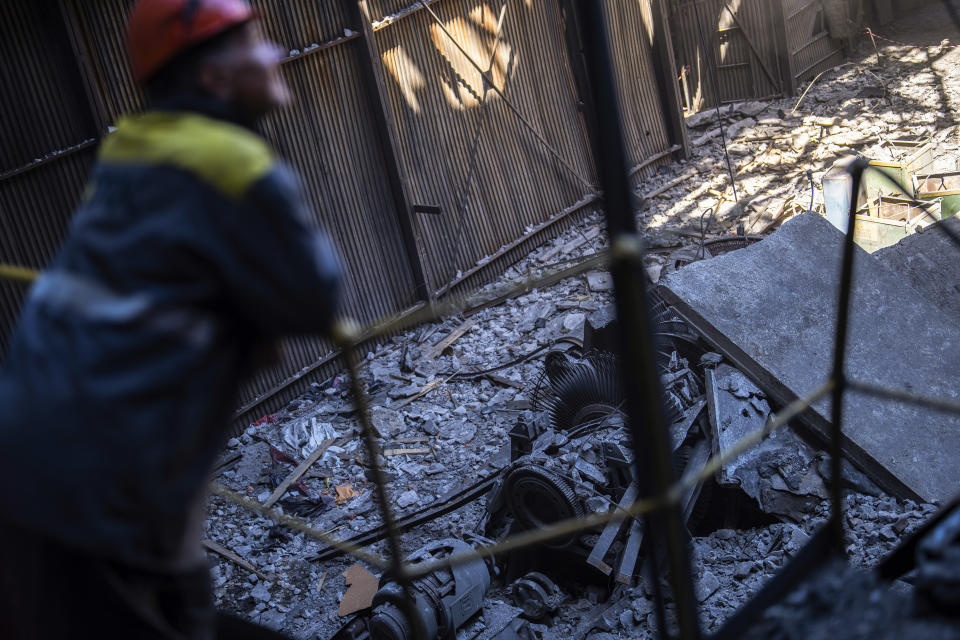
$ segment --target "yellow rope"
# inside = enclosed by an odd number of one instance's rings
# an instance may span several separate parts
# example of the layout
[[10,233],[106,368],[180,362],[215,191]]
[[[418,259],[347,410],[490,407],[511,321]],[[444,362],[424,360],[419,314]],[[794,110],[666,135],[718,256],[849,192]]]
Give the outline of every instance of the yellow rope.
[[10,264],[0,263],[0,279],[12,280],[30,283],[36,279],[40,275],[39,271],[25,267]]

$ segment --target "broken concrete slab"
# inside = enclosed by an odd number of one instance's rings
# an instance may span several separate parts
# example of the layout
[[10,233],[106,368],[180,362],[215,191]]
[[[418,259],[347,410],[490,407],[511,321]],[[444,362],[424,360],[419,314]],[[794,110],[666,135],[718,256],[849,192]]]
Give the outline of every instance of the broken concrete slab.
[[[744,452],[721,467],[717,474],[719,484],[738,486],[749,496],[755,500],[764,512],[795,520],[799,520],[829,495],[816,466],[816,452],[790,430],[783,429],[772,432],[764,441]],[[726,364],[721,364],[715,369],[707,369],[707,394],[711,425],[718,452],[724,456],[744,437],[762,428],[772,413],[762,391],[740,371]]]
[[910,282],[927,300],[940,308],[947,316],[955,319],[960,318],[960,248],[938,227],[945,227],[960,237],[960,217],[952,217],[908,236],[896,244],[876,251],[872,255],[885,266]]
[[[793,219],[764,241],[710,260],[692,264],[664,279],[660,290],[669,303],[713,345],[756,382],[777,403],[783,405],[818,388],[830,375],[834,339],[843,235],[821,216],[808,213]],[[864,251],[857,248],[846,364],[848,374],[863,382],[929,396],[956,399],[960,396],[960,329],[901,279]],[[884,489],[901,497],[940,502],[956,492],[960,476],[960,418],[911,405],[850,393],[845,397],[843,453]],[[830,399],[823,398],[799,419],[826,442],[830,429]]]

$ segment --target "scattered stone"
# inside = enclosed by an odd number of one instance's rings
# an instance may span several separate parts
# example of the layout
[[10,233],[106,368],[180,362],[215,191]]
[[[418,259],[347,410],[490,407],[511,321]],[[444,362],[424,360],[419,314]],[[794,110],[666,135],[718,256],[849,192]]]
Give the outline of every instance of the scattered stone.
[[574,332],[582,330],[586,316],[582,313],[571,313],[566,315],[563,321],[563,327],[566,332]]
[[447,440],[452,440],[459,443],[464,444],[472,441],[477,433],[477,426],[472,422],[460,420],[456,420],[445,423],[439,430],[438,437]]
[[704,602],[720,588],[720,581],[714,573],[706,571],[697,582],[696,587],[696,596],[699,602]]
[[612,275],[608,272],[594,271],[586,272],[586,276],[589,290],[595,292],[601,292],[613,290],[613,282]]
[[256,585],[250,592],[251,597],[256,601],[261,602],[268,602],[271,598],[271,594],[267,585],[262,583]]
[[405,424],[402,415],[395,410],[384,407],[372,407],[370,410],[370,418],[373,425],[382,438],[387,439],[395,437],[405,430]]
[[408,490],[401,494],[397,499],[397,505],[401,508],[406,508],[418,502],[419,496],[415,490]]

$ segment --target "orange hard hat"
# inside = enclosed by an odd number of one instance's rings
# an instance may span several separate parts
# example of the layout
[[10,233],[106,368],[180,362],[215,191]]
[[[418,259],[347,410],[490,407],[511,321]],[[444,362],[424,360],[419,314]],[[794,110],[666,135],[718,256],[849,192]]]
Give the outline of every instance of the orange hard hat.
[[137,82],[144,83],[180,53],[214,37],[232,27],[243,24],[257,17],[257,12],[243,0],[139,0],[132,10],[127,29],[127,47],[132,73]]

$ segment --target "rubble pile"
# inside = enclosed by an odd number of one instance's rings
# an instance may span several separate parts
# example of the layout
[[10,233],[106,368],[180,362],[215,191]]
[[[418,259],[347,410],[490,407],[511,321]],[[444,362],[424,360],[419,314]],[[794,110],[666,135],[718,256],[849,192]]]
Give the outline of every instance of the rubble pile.
[[[721,110],[729,155],[736,182],[736,199],[730,183],[716,110],[705,110],[687,118],[692,154],[683,167],[667,169],[644,184],[638,195],[655,194],[640,212],[640,224],[657,244],[668,246],[700,237],[702,224],[708,238],[733,232],[741,226],[747,234],[765,234],[785,219],[805,210],[824,211],[823,177],[838,159],[859,154],[876,161],[901,162],[907,153],[895,143],[902,140],[932,141],[935,152],[923,173],[952,172],[960,168],[960,140],[957,129],[960,88],[955,80],[960,72],[960,49],[939,47],[942,37],[953,37],[947,12],[936,4],[903,21],[885,26],[886,35],[902,42],[925,46],[913,47],[878,40],[879,60],[868,38],[858,39],[852,60],[824,73],[797,104],[799,96],[778,100],[725,105]],[[661,191],[680,176],[686,179],[666,190]]]
[[[383,455],[370,461],[360,438],[360,423],[345,374],[320,383],[281,412],[261,418],[229,443],[213,479],[225,487],[304,519],[313,528],[388,555],[370,469],[377,463],[385,472],[389,502],[405,527],[403,553],[426,557],[480,536],[494,541],[512,530],[536,527],[537,520],[499,512],[498,496],[516,468],[541,468],[560,488],[559,512],[533,511],[546,523],[563,516],[567,504],[576,515],[614,510],[634,483],[630,429],[615,393],[602,392],[606,369],[602,329],[610,324],[612,283],[601,269],[502,301],[498,294],[529,277],[544,275],[606,248],[601,216],[593,214],[527,256],[473,298],[464,314],[412,329],[372,347],[362,364],[361,382],[371,398],[371,417]],[[944,147],[957,150],[950,109],[957,92],[945,81],[936,106],[927,99],[939,77],[960,60],[960,51],[902,51],[890,46],[878,66],[867,57],[824,75],[806,96],[796,117],[787,101],[735,105],[726,109],[730,152],[737,166],[740,207],[734,206],[714,116],[707,112],[689,120],[695,157],[644,184],[642,196],[685,175],[698,176],[648,199],[637,220],[656,246],[645,262],[652,283],[687,265],[756,241],[732,230],[766,234],[810,204],[809,167],[817,181],[838,156],[854,151],[882,154],[884,138],[941,134]],[[691,532],[693,568],[704,630],[715,630],[793,556],[828,517],[829,470],[826,455],[798,431],[785,427],[728,464],[683,501]],[[303,533],[276,524],[219,497],[212,497],[205,527],[217,606],[297,638],[360,638],[348,627],[378,606],[381,622],[393,624],[399,614],[389,607],[390,576],[341,555]],[[561,563],[555,545],[529,554],[525,561],[477,570],[485,595],[480,612],[462,624],[457,638],[505,640],[522,631],[532,638],[655,638],[654,588],[644,577],[642,554],[628,552],[640,526],[637,520],[622,530],[590,561],[604,534],[603,527],[572,540]],[[759,383],[702,343],[681,337],[661,348],[661,370],[678,469],[724,449],[773,418],[784,406],[760,390]],[[935,511],[935,505],[894,498],[850,465],[843,474],[849,558],[855,567],[872,566]],[[591,368],[589,393],[569,382],[576,367]],[[431,588],[455,588],[457,575],[438,576]],[[570,574],[545,564],[543,557],[576,569]],[[814,188],[814,209],[823,205],[822,193]],[[294,473],[304,460],[313,461],[301,475]],[[937,161],[958,168],[945,152]],[[920,67],[927,69],[919,79],[909,78]]]

